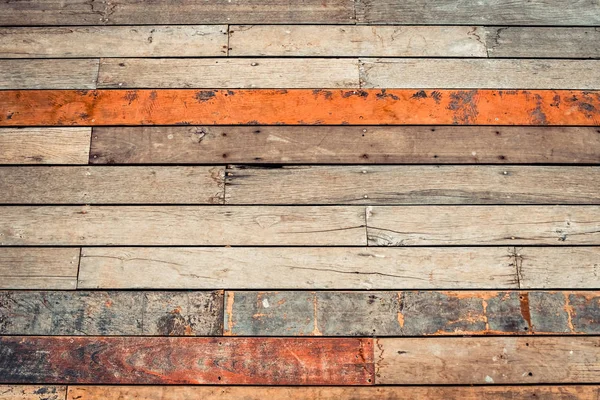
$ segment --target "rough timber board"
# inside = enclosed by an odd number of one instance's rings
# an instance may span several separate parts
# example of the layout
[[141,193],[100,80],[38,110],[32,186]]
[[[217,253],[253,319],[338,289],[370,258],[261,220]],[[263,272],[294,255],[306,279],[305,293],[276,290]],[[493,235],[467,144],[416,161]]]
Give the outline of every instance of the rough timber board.
[[98,75],[99,59],[53,59],[51,60],[0,60],[0,90],[17,89],[95,89]]
[[67,386],[39,385],[0,385],[0,394],[3,400],[65,400],[67,393]]

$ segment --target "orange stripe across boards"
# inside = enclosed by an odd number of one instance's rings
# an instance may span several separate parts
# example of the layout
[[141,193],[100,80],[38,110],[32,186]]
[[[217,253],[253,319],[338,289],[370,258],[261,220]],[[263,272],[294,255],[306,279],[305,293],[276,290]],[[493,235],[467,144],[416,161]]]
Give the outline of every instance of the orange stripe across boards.
[[295,90],[196,90],[185,89],[181,90],[18,90],[0,91],[0,126],[91,125],[186,125],[190,124],[291,125],[347,125],[365,124],[381,125],[428,124],[451,125],[600,125],[600,91],[532,90],[314,90],[299,89]]

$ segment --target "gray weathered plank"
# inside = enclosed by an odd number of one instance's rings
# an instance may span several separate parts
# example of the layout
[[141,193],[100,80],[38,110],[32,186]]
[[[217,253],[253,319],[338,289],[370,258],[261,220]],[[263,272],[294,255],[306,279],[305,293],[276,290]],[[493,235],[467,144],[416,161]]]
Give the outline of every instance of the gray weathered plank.
[[5,204],[177,204],[223,204],[224,167],[212,166],[167,167],[135,166],[114,167],[110,166],[89,166],[47,167],[35,166],[31,167],[8,167],[0,168],[0,203]]
[[99,59],[63,59],[41,60],[34,59],[26,60],[8,60],[0,60],[0,90],[11,89],[95,89],[97,79],[99,64]]
[[67,386],[42,385],[0,385],[0,395],[3,400],[65,400],[67,395]]

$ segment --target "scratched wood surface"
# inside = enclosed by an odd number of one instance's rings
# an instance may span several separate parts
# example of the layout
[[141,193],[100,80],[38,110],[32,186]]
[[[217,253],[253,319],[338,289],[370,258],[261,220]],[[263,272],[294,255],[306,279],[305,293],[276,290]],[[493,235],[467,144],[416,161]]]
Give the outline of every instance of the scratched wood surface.
[[13,89],[95,89],[96,85],[99,65],[99,60],[95,59],[51,59],[47,60],[28,60],[25,63],[20,60],[0,60],[0,90]]
[[0,385],[0,395],[5,400],[62,400],[66,399],[67,391],[67,386],[43,385],[44,386],[36,385]]

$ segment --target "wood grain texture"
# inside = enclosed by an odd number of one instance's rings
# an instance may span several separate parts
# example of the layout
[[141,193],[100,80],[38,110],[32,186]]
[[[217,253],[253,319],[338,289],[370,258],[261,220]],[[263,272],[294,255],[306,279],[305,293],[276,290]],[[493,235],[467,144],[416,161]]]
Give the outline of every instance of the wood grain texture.
[[485,163],[497,164],[512,163],[573,163],[600,164],[600,129],[592,127],[497,127],[410,126],[404,127],[362,126],[297,126],[226,126],[162,127],[98,127],[93,130],[90,158],[92,164],[166,163],[306,163],[342,163],[363,164],[386,163],[436,163],[440,164]]
[[0,244],[9,245],[206,245],[366,245],[364,207],[275,207],[257,207],[169,206],[19,206],[15,207],[0,207]]
[[103,167],[72,166],[66,167],[6,167],[0,168],[0,204],[134,204],[223,204],[224,191],[224,167],[211,166],[169,167],[113,167],[109,166]]
[[0,337],[0,382],[11,381],[15,383],[44,381],[77,384],[235,384],[281,385],[370,385],[373,380],[373,342],[369,339],[238,338],[171,338],[163,337],[145,338],[123,337],[16,337]]
[[376,368],[376,383],[381,384],[489,384],[592,383],[598,380],[598,372],[600,337],[481,337],[477,338],[422,338],[378,339],[375,346]]
[[0,248],[0,289],[40,289],[71,290],[77,288],[77,282],[80,248]]
[[378,246],[438,245],[523,245],[527,244],[566,245],[578,245],[583,244],[592,245],[600,243],[600,208],[596,206],[407,206],[381,206],[375,207],[367,206],[367,227],[369,245]]
[[266,168],[241,165],[228,167],[225,180],[226,189],[225,204],[368,204],[375,205],[398,204],[597,204],[600,198],[600,169],[594,167],[470,166],[284,166],[280,168]]
[[34,385],[0,385],[0,394],[3,400],[65,400],[67,393],[67,387],[63,386],[43,385],[44,386]]
[[68,59],[64,60],[58,59],[44,60],[28,59],[30,60],[0,60],[0,90],[13,89],[95,89],[98,74],[99,60],[95,59]]
[[481,27],[455,26],[429,26],[425,27],[415,26],[372,26],[341,26],[259,25],[235,25],[230,27],[229,40],[229,56],[268,56],[355,57],[359,56],[366,57],[487,57],[486,45],[483,39],[485,32]]
[[23,128],[19,129],[3,128],[0,131],[0,164],[87,164],[90,150],[90,144],[91,128]]
[[[82,248],[78,287],[90,289],[106,288],[121,289],[149,288],[190,289],[198,288],[251,289],[271,288],[304,289],[377,289],[494,288],[517,289],[518,285],[513,248],[315,248],[93,248]],[[554,272],[559,272],[564,258],[558,250],[551,254],[557,259],[554,263],[548,262],[548,269],[555,265]],[[530,259],[528,248],[523,250],[521,257]],[[544,277],[543,272],[530,278],[535,285],[536,277]],[[590,285],[599,281],[590,277],[588,281]],[[588,273],[587,268],[581,272],[580,277]],[[587,257],[588,264],[595,261]]]
[[161,292],[157,291],[143,292],[138,291],[132,292],[123,291],[113,292],[87,291],[0,291],[0,335],[47,335],[51,336],[70,335],[92,335],[113,336],[118,335],[137,336],[141,335],[174,336],[218,336],[222,335],[223,291],[205,292]]

